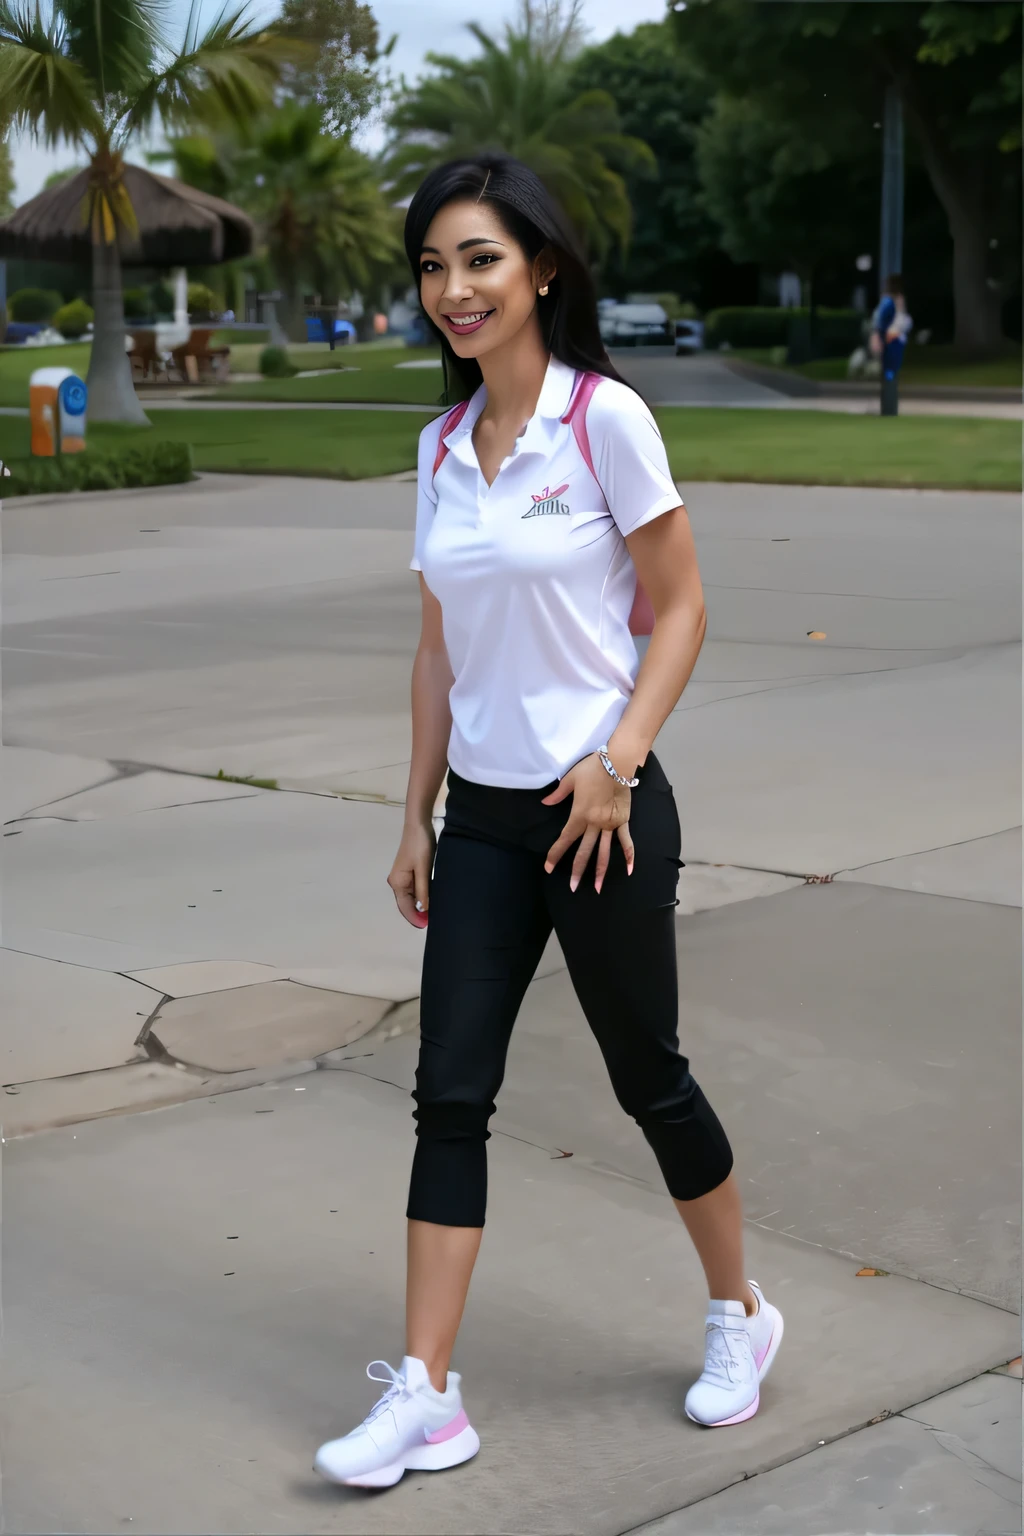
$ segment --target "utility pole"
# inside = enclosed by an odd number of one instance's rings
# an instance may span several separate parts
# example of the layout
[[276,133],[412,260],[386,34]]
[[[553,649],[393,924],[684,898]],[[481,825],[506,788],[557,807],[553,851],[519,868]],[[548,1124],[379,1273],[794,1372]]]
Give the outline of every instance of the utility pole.
[[[883,116],[882,175],[879,274],[881,301],[885,282],[890,276],[902,273],[903,257],[904,190],[904,130],[901,98],[895,84],[891,81],[886,88]],[[882,364],[880,409],[882,415],[896,415],[898,411],[898,373],[888,379],[884,359]]]

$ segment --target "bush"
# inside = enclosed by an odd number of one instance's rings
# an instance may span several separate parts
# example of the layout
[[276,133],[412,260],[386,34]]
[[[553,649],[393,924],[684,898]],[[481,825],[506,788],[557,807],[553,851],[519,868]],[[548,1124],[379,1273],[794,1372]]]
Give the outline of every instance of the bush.
[[49,321],[63,303],[62,295],[56,291],[33,288],[23,288],[10,295],[8,302],[8,317],[13,322],[32,322]]
[[191,447],[187,444],[159,440],[143,442],[117,450],[91,450],[59,458],[30,458],[10,463],[11,477],[4,480],[1,494],[5,496],[145,487],[186,482],[193,478]]
[[[720,308],[709,313],[706,319],[705,342],[709,349],[721,347],[724,342],[731,348],[764,349],[789,345],[793,327],[807,328],[811,312],[806,308],[754,307]],[[816,312],[815,349],[820,356],[847,355],[861,340],[863,317],[857,310],[819,308]]]
[[52,319],[53,326],[67,339],[72,340],[77,339],[84,335],[94,320],[94,312],[91,306],[81,299],[76,299],[64,305],[56,311]]
[[123,298],[125,319],[129,321],[144,321],[150,318],[154,312],[154,308],[149,290],[143,287],[124,290]]
[[219,303],[216,295],[207,285],[197,282],[190,282],[187,286],[187,305],[190,315],[203,316],[212,315],[219,312]]
[[149,291],[150,303],[150,311],[158,316],[172,316],[174,312],[174,294],[172,289],[161,280],[152,285]]
[[298,371],[284,348],[276,346],[267,346],[261,351],[259,365],[260,373],[266,378],[290,378]]

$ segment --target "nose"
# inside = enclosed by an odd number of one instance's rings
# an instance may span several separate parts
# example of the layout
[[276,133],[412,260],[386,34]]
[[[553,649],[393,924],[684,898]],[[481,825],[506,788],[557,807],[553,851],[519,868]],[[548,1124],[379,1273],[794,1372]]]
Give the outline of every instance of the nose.
[[469,273],[466,269],[458,270],[450,267],[443,296],[444,301],[452,305],[456,305],[473,296],[474,292]]

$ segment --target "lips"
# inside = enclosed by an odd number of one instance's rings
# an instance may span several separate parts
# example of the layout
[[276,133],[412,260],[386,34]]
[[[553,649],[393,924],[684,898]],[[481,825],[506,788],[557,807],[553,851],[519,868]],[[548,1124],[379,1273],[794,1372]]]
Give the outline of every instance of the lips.
[[462,315],[447,314],[443,316],[446,324],[452,334],[464,336],[475,333],[495,311],[491,311],[473,312]]

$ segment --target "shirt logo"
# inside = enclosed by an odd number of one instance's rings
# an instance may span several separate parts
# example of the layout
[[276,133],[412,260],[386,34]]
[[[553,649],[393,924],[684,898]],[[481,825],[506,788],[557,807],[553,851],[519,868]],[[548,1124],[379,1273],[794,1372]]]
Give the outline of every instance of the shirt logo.
[[531,499],[533,503],[533,507],[522,515],[524,519],[533,517],[557,515],[570,516],[570,509],[567,503],[557,499],[569,488],[567,483],[553,490],[546,486],[540,495],[532,494]]

